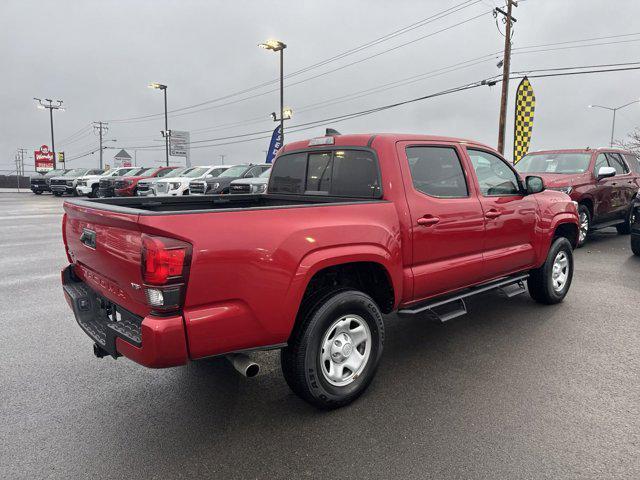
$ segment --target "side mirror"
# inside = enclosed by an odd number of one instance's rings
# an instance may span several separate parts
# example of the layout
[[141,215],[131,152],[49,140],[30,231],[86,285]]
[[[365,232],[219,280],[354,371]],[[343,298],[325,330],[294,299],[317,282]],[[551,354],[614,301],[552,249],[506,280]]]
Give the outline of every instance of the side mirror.
[[603,179],[612,177],[616,175],[616,171],[615,168],[608,166],[602,166],[604,167],[600,167],[597,173],[597,179],[598,181]]
[[527,194],[532,194],[539,193],[545,190],[544,182],[542,178],[538,176],[527,176],[525,181],[526,185],[526,190]]

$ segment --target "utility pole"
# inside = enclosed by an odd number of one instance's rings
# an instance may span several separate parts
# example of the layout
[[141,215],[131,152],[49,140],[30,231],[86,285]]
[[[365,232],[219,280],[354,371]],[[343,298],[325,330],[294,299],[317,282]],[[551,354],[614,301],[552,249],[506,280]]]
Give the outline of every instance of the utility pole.
[[220,154],[219,157],[221,160],[221,164],[224,165],[224,160],[226,156],[226,154]]
[[103,133],[108,131],[108,123],[100,121],[94,121],[93,124],[94,131],[98,132],[99,140],[99,146],[100,150],[99,159],[100,162],[99,167],[101,170],[103,167]]
[[50,114],[51,145],[51,150],[53,154],[53,168],[56,169],[56,157],[54,136],[53,115],[53,110],[65,111],[65,107],[62,107],[63,101],[61,100],[56,100],[54,105],[54,100],[50,99],[42,99],[34,97],[34,100],[38,101],[37,109],[48,109]]
[[25,154],[27,153],[27,149],[23,148],[19,148],[18,150],[17,148],[17,158],[19,158],[20,162],[20,169],[18,173],[18,174],[24,176],[25,171],[24,168],[24,164]]
[[503,64],[502,86],[500,110],[498,144],[498,151],[504,155],[504,149],[506,126],[506,117],[508,97],[510,70],[511,46],[512,24],[518,21],[512,15],[512,6],[518,7],[516,0],[507,0],[507,10],[506,12],[500,8],[495,8],[493,16],[497,18],[498,14],[503,15],[502,23],[505,23],[505,40]]

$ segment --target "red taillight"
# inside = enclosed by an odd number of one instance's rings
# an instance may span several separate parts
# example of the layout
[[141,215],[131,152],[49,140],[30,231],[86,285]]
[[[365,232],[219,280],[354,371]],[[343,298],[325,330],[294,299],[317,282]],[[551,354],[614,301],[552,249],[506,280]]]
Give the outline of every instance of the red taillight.
[[145,283],[156,285],[163,285],[171,281],[182,281],[188,264],[191,248],[189,244],[178,240],[161,237],[142,235],[142,272]]

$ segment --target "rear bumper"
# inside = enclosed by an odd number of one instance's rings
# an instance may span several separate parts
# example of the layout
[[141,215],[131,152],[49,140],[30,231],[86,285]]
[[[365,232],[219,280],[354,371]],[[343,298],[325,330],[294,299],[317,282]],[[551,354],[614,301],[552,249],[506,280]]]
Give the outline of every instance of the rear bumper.
[[139,317],[100,296],[85,283],[75,277],[72,264],[61,272],[63,289],[66,301],[72,309],[79,326],[92,340],[113,357],[124,356],[142,365],[153,368],[162,368],[185,364],[188,358],[183,317],[179,315],[168,317],[157,317],[153,316]]

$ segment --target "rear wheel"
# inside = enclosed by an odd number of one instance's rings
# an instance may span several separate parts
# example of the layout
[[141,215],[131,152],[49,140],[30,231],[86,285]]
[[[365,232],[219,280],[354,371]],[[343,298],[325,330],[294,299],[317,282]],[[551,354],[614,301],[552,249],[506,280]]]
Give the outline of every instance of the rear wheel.
[[299,321],[293,333],[288,346],[281,351],[281,364],[285,379],[292,390],[303,399],[319,408],[330,409],[341,407],[350,403],[360,396],[372,381],[382,353],[384,338],[384,327],[380,310],[372,298],[361,292],[352,290],[330,292],[317,298],[306,307],[301,309]]
[[574,263],[571,243],[565,237],[559,237],[554,240],[549,250],[545,263],[539,268],[531,271],[528,281],[528,287],[530,295],[535,301],[545,304],[555,304],[561,302],[568,292],[572,281]]
[[579,221],[579,232],[578,237],[577,248],[582,247],[586,242],[588,237],[591,224],[591,214],[588,208],[584,205],[579,205],[578,209]]
[[631,238],[631,248],[634,255],[639,256],[640,256],[640,235],[632,235]]
[[617,225],[616,228],[619,234],[627,234],[631,233],[631,227],[635,222],[635,210],[632,204],[629,211],[626,216],[624,223]]

